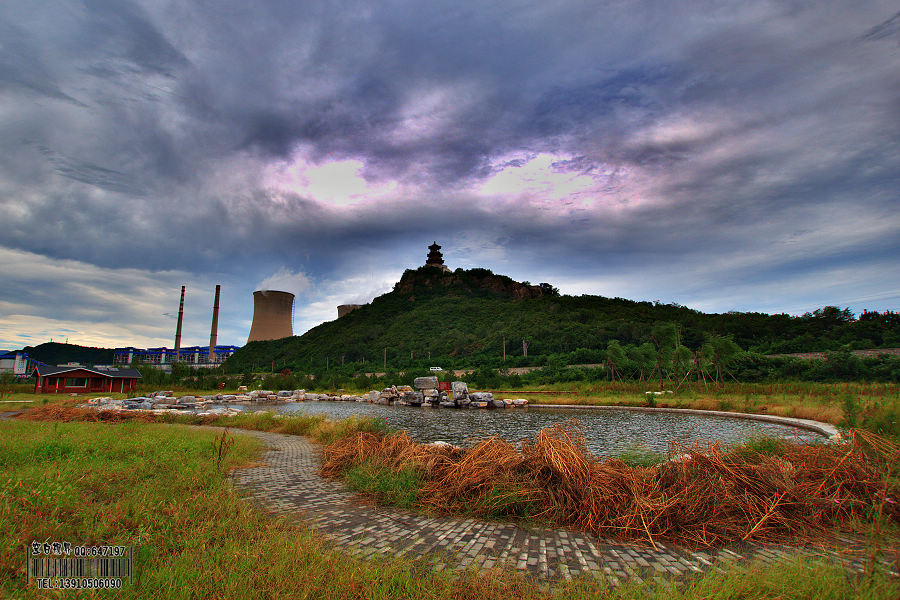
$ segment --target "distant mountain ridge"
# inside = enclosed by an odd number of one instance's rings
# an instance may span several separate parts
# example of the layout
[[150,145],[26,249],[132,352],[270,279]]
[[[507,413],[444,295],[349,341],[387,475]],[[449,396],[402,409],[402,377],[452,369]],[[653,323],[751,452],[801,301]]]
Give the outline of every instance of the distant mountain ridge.
[[[334,321],[322,323],[301,336],[247,344],[226,362],[226,370],[272,369],[276,366],[312,371],[356,364],[359,371],[367,371],[427,365],[467,368],[484,365],[513,367],[543,364],[549,359],[575,364],[602,362],[605,348],[611,340],[638,346],[648,342],[654,322],[673,322],[679,325],[679,342],[689,348],[698,348],[709,334],[731,336],[742,349],[765,354],[819,353],[836,350],[869,350],[900,348],[900,315],[894,312],[864,312],[857,318],[848,310],[829,306],[799,317],[753,313],[707,314],[679,305],[586,295],[563,296],[549,283],[534,285],[481,269],[446,271],[431,266],[406,271],[391,291]],[[114,350],[50,342],[22,349],[34,359],[52,365],[76,362],[87,365],[112,364]],[[502,360],[505,341],[506,361]]]
[[[895,313],[866,312],[858,319],[848,310],[829,306],[800,317],[754,313],[707,314],[676,304],[663,304],[597,296],[564,296],[550,284],[533,285],[482,269],[447,271],[428,266],[406,271],[390,292],[332,322],[321,323],[301,336],[248,344],[228,359],[227,368],[237,370],[283,366],[312,371],[349,363],[389,368],[405,368],[412,365],[439,364],[445,367],[483,365],[515,367],[538,363],[550,356],[575,363],[602,362],[602,353],[611,340],[634,345],[646,344],[655,322],[673,322],[679,325],[679,343],[695,350],[711,335],[731,336],[742,349],[762,353],[817,352],[842,349],[865,349],[900,346],[900,317]],[[506,361],[501,361],[505,341]]]
[[36,346],[26,346],[21,351],[27,353],[31,358],[46,364],[55,365],[64,364],[70,362],[75,362],[85,365],[112,364],[114,350],[105,348],[79,346],[74,344],[51,342],[47,342]]

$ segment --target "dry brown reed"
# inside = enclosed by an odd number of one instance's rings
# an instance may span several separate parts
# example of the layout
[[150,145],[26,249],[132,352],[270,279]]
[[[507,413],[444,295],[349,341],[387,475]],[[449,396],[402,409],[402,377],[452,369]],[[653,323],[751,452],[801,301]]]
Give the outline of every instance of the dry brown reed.
[[50,421],[69,422],[76,421],[116,423],[128,421],[153,422],[157,420],[155,415],[141,411],[133,411],[96,410],[89,408],[69,407],[57,405],[49,405],[24,411],[15,417],[19,419],[37,421]]
[[725,451],[717,444],[687,447],[672,444],[671,461],[655,467],[636,467],[617,459],[599,460],[588,452],[583,435],[573,422],[542,430],[533,442],[522,442],[519,448],[495,436],[464,449],[414,443],[405,432],[383,435],[368,433],[342,439],[326,447],[322,475],[335,477],[354,464],[374,461],[387,469],[416,468],[425,481],[418,496],[420,504],[441,514],[464,512],[497,517],[497,509],[509,505],[508,496],[538,506],[538,517],[554,525],[579,528],[600,536],[644,541],[652,545],[661,539],[700,548],[732,541],[751,540],[774,543],[819,541],[837,526],[879,511],[886,517],[900,523],[900,490],[886,482],[885,470],[900,466],[900,449],[896,444],[865,431],[853,431],[847,444],[783,444],[779,456]]

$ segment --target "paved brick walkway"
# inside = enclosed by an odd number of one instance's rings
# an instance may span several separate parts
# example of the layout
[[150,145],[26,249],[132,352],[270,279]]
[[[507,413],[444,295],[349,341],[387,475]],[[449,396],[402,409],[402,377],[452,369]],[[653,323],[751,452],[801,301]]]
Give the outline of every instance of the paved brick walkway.
[[[303,437],[261,432],[245,431],[265,442],[270,447],[264,456],[265,466],[236,470],[233,475],[236,485],[262,508],[310,522],[338,547],[365,556],[394,554],[423,558],[438,569],[463,569],[472,564],[484,569],[503,564],[546,580],[572,577],[585,572],[605,577],[613,586],[626,579],[644,580],[673,575],[682,577],[720,567],[722,561],[733,563],[755,558],[768,561],[796,554],[796,548],[748,543],[715,550],[696,551],[657,542],[658,550],[645,546],[598,538],[590,534],[566,529],[525,528],[512,524],[448,517],[439,517],[367,504],[340,482],[318,476],[321,450]],[[863,564],[858,554],[846,550],[854,544],[850,539],[841,539],[841,560],[851,569],[861,572]],[[805,553],[838,556],[833,550],[805,549]]]

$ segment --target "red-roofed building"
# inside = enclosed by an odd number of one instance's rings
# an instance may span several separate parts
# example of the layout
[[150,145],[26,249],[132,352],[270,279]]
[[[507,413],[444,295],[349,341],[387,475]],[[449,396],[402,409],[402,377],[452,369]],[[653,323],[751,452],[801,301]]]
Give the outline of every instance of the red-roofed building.
[[135,369],[125,368],[100,368],[77,366],[57,366],[39,365],[33,368],[32,375],[36,378],[35,393],[105,393],[128,392],[134,391],[137,380],[141,379],[141,373]]

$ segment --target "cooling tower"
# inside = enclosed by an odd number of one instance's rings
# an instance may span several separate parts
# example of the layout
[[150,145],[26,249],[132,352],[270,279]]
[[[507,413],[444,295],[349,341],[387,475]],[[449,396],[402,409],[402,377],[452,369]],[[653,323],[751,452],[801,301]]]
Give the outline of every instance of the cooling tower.
[[255,341],[279,339],[292,336],[292,314],[294,297],[292,293],[280,291],[255,291],[254,296],[254,311],[252,324],[247,343]]

